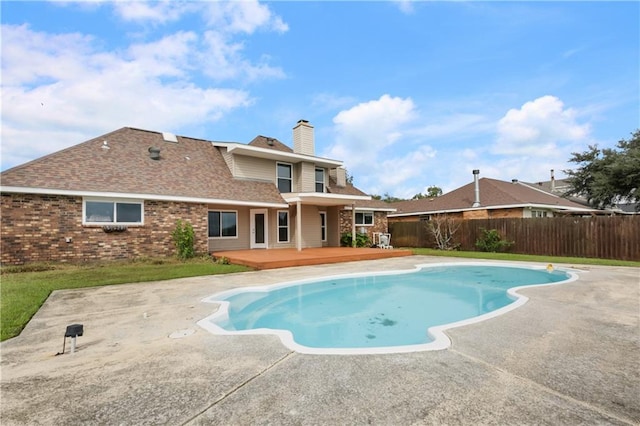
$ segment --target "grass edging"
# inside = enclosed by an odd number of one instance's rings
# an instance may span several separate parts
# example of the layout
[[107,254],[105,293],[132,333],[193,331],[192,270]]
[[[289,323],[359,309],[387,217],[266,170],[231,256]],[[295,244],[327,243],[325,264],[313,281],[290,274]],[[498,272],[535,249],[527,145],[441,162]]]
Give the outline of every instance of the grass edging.
[[244,266],[215,263],[211,258],[180,261],[171,259],[163,260],[147,260],[143,261],[99,263],[87,265],[55,265],[51,264],[29,265],[23,269],[31,272],[12,272],[20,268],[3,267],[0,282],[0,342],[17,336],[39,309],[53,291],[130,283],[148,282],[207,275],[216,275],[248,271],[252,269]]
[[416,255],[435,256],[446,257],[483,259],[507,261],[521,261],[551,263],[572,264],[608,266],[640,267],[640,262],[609,259],[570,257],[547,256],[535,255],[517,254],[505,252],[446,251],[426,248],[408,248]]

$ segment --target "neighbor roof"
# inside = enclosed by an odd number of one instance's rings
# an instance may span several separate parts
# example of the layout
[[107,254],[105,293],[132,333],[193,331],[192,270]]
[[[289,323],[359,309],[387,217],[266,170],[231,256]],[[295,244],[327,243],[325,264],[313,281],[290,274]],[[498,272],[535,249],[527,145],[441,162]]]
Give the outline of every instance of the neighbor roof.
[[[525,206],[533,206],[554,208],[559,210],[592,211],[579,204],[543,191],[537,190],[519,182],[508,182],[482,177],[479,181],[479,189],[480,209],[494,208],[505,208]],[[392,204],[398,211],[388,216],[402,216],[418,214],[430,214],[444,212],[462,211],[474,209],[472,206],[475,200],[475,184],[472,182],[453,191],[438,197],[397,202]]]
[[[200,199],[207,202],[231,200],[254,204],[282,206],[286,204],[275,186],[270,182],[238,179],[233,177],[218,148],[208,141],[178,136],[176,142],[165,141],[162,133],[126,127],[5,171],[0,175],[3,190],[18,188],[37,190],[47,193],[112,193],[124,195],[139,194],[146,198],[161,197],[177,197],[181,199]],[[160,148],[160,160],[150,158],[150,147]]]

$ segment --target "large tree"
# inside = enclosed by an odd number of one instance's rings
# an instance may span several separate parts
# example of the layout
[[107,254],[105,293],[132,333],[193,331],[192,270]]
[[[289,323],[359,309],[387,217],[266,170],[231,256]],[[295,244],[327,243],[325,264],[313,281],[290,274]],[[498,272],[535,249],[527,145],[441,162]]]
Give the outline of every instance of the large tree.
[[[565,171],[571,181],[571,188],[565,195],[578,195],[585,196],[591,205],[597,208],[606,208],[621,202],[640,202],[640,128],[633,133],[630,140],[620,140],[615,148],[608,148],[600,149],[595,145],[591,145],[587,151],[580,153],[572,153],[572,157],[569,161],[580,165],[577,169]],[[640,208],[639,203],[636,210]]]

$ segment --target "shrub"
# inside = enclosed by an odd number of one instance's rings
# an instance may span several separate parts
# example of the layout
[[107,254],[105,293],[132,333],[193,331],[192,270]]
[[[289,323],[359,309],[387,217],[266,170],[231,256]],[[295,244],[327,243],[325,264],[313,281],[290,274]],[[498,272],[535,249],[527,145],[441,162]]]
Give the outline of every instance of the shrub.
[[194,246],[195,234],[192,225],[188,222],[184,222],[181,220],[176,221],[176,227],[172,233],[172,235],[176,248],[178,258],[183,259],[183,260],[193,258],[195,254],[194,251]]
[[[367,234],[356,234],[356,247],[368,247],[372,244]],[[352,247],[352,233],[343,233],[340,240],[341,246],[346,247]]]
[[502,239],[499,233],[496,229],[492,229],[488,230],[484,228],[481,228],[482,234],[476,241],[475,245],[480,251],[489,252],[497,252],[506,250],[514,243]]

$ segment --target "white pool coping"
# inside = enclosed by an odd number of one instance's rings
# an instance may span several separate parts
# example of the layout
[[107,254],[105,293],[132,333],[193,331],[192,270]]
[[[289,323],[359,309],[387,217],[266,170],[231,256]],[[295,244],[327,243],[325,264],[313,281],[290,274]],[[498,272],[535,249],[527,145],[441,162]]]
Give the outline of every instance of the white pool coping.
[[[445,331],[454,328],[474,324],[503,315],[525,304],[529,299],[525,296],[518,293],[519,290],[551,286],[569,283],[575,281],[579,278],[577,272],[587,272],[575,269],[562,267],[556,268],[550,264],[544,265],[535,265],[512,262],[507,263],[499,262],[439,262],[441,263],[418,264],[412,269],[344,274],[298,280],[262,286],[241,287],[217,293],[201,300],[202,302],[219,304],[218,310],[211,315],[197,322],[199,326],[215,335],[276,335],[286,347],[296,352],[304,354],[329,355],[355,355],[404,353],[441,350],[449,348],[452,343]],[[268,292],[276,289],[334,279],[404,274],[416,272],[421,269],[439,267],[443,266],[491,266],[514,267],[538,270],[551,268],[566,272],[570,278],[555,283],[535,284],[509,288],[506,293],[515,301],[506,306],[479,316],[447,324],[429,327],[426,333],[434,340],[426,344],[360,348],[317,348],[300,345],[294,340],[291,332],[287,330],[263,328],[257,329],[228,331],[213,322],[223,319],[228,319],[229,302],[220,299],[246,292]]]

